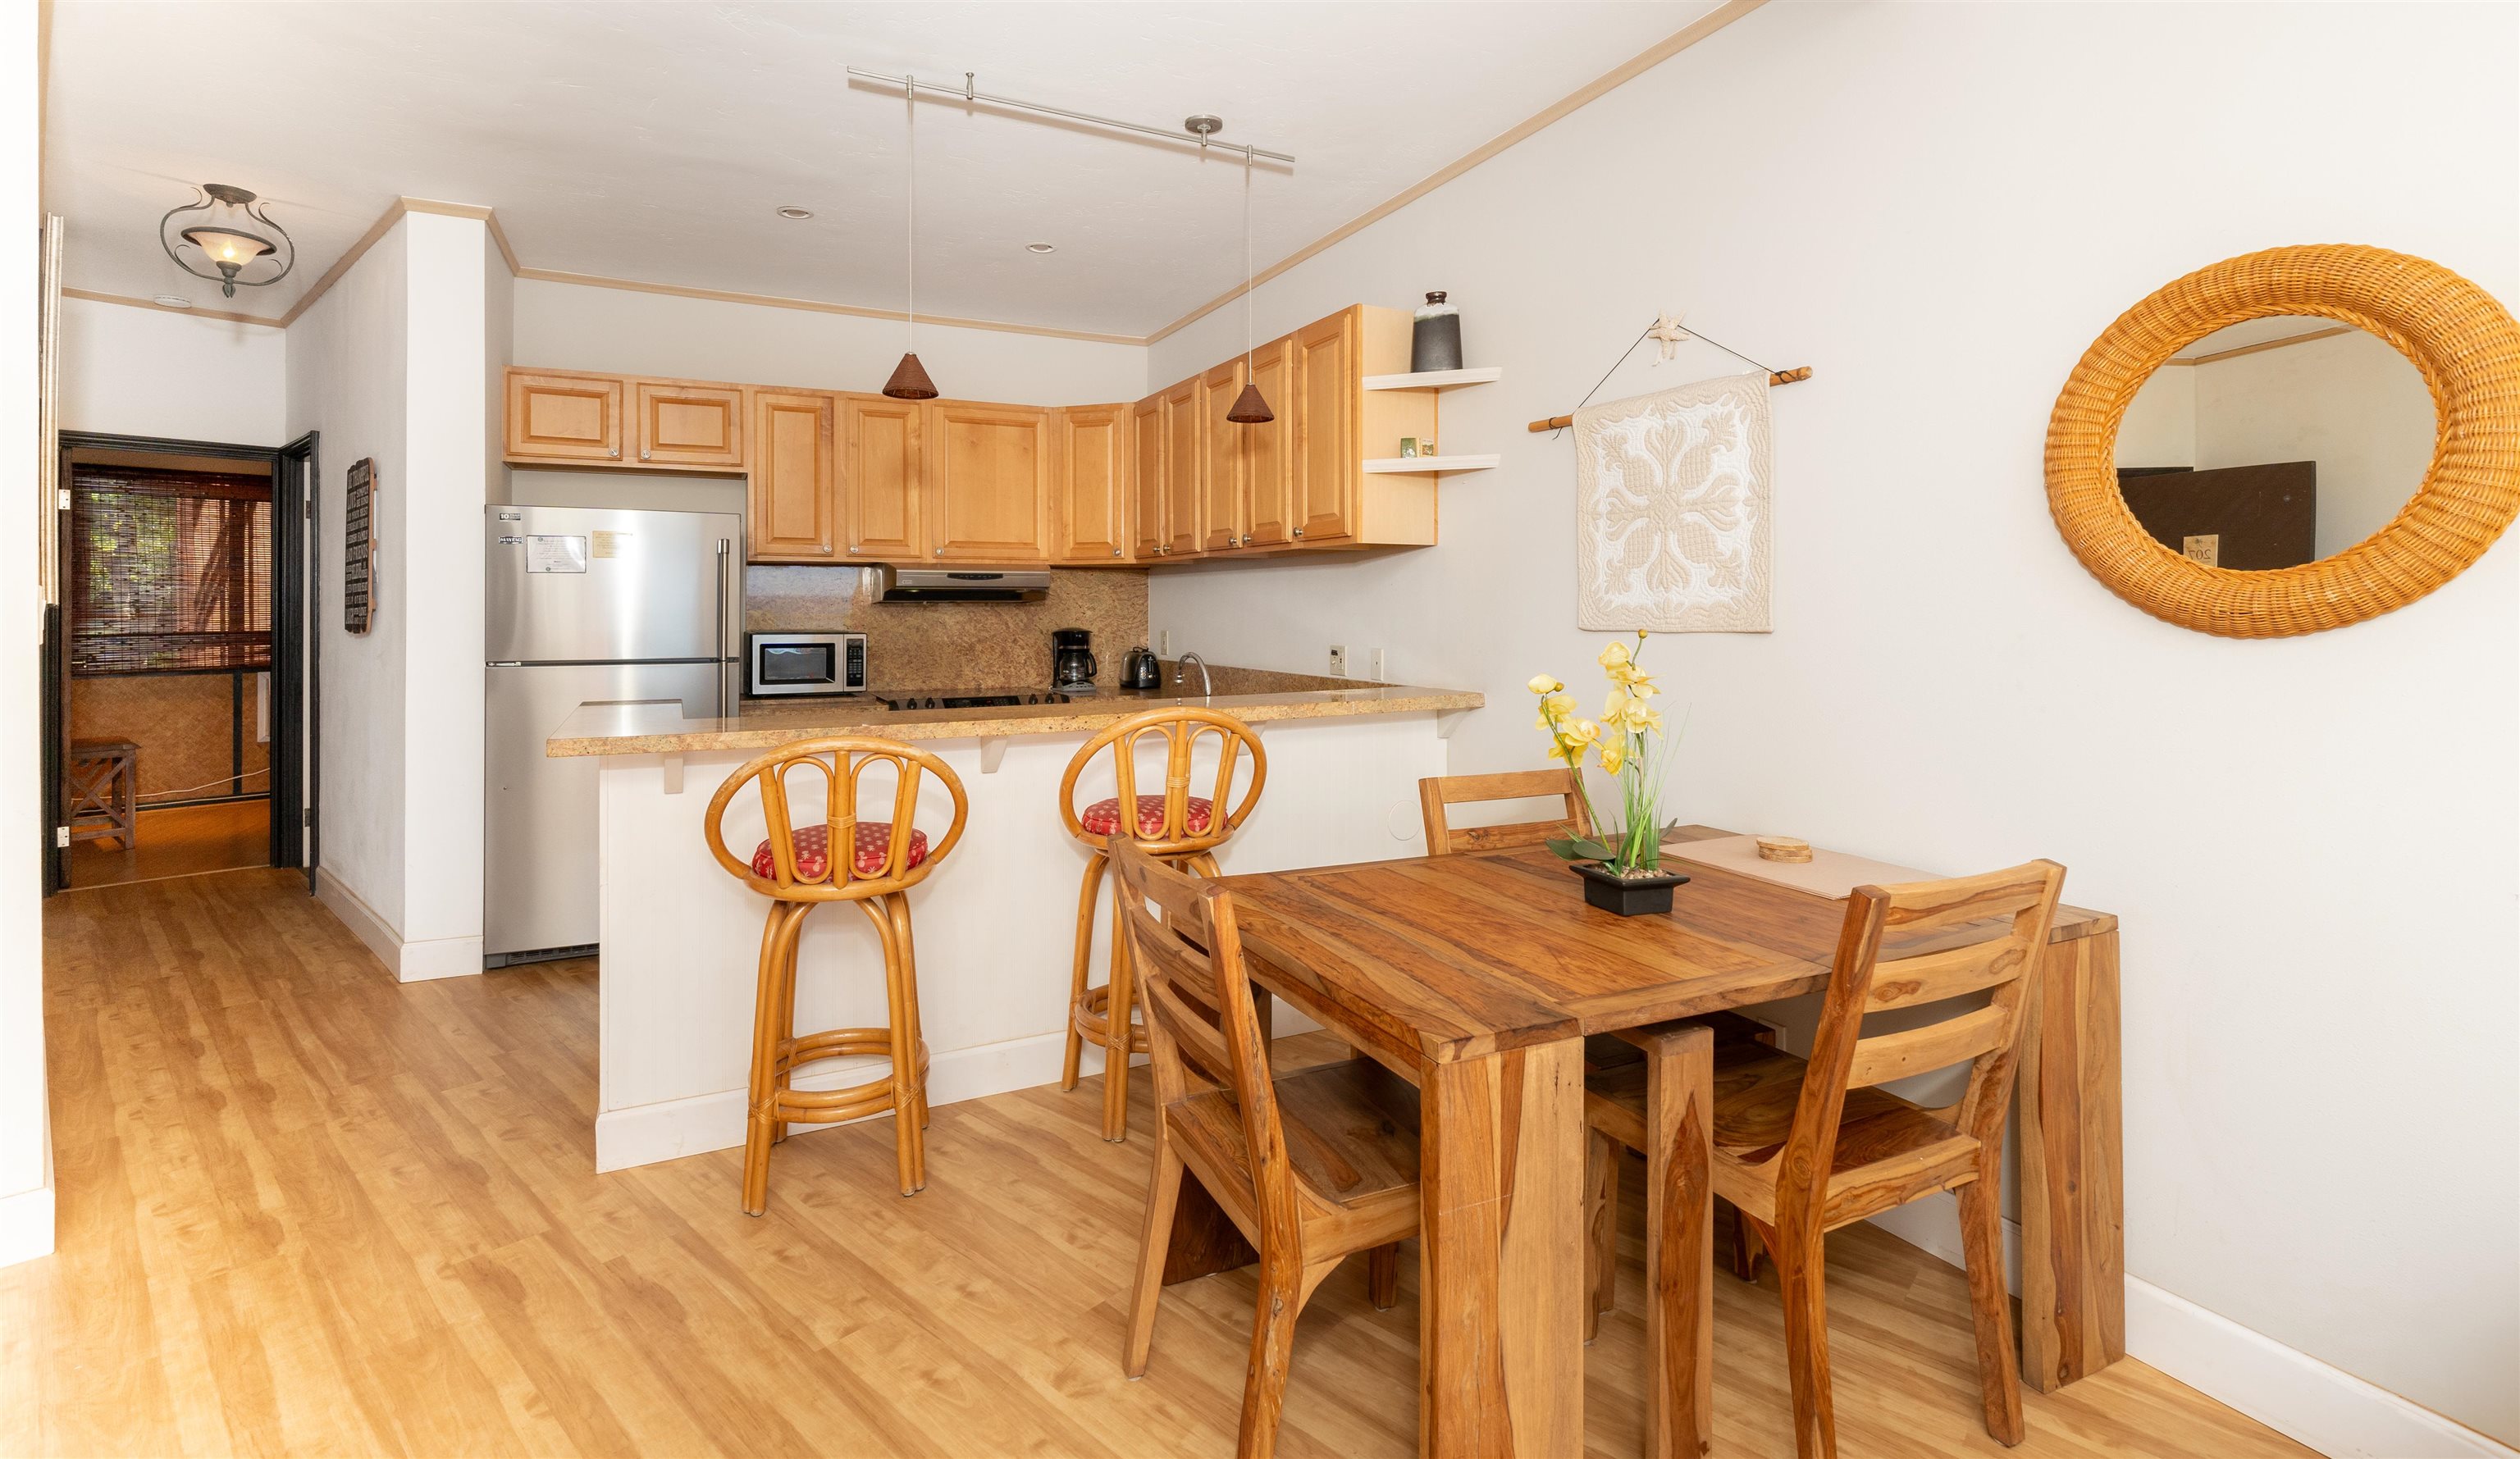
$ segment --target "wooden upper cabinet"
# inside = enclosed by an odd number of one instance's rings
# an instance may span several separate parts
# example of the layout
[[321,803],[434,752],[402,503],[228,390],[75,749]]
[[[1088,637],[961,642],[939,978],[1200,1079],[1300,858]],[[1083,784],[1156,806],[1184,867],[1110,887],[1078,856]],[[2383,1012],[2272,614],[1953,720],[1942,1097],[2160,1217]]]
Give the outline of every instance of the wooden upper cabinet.
[[837,512],[836,490],[835,398],[828,393],[754,391],[751,429],[753,452],[748,483],[748,556],[755,560],[829,561],[834,557]]
[[1211,369],[1200,380],[1199,412],[1205,447],[1199,486],[1198,542],[1202,552],[1228,551],[1242,546],[1243,500],[1246,478],[1244,452],[1246,427],[1225,419],[1244,384],[1243,361],[1238,358]]
[[1292,339],[1290,335],[1263,344],[1252,354],[1249,376],[1276,418],[1269,422],[1231,426],[1242,435],[1246,482],[1243,500],[1243,546],[1274,547],[1290,541],[1296,478],[1302,464],[1296,447],[1301,435],[1300,397],[1294,382],[1298,376]]
[[1160,544],[1163,555],[1175,557],[1193,555],[1200,551],[1200,511],[1206,454],[1206,436],[1199,407],[1202,381],[1195,376],[1168,388],[1160,398],[1164,421],[1164,521]]
[[1047,561],[1052,554],[1056,452],[1053,412],[1045,409],[954,402],[929,402],[923,457],[925,522],[930,560],[1009,564]]
[[621,459],[624,380],[621,376],[511,370],[507,376],[505,438],[505,456],[561,462],[612,462]]
[[1349,542],[1357,536],[1364,452],[1359,420],[1362,383],[1359,310],[1351,308],[1318,322],[1291,335],[1294,414],[1299,422],[1288,487],[1292,537],[1309,545]]
[[1055,474],[1058,505],[1055,559],[1064,562],[1104,564],[1126,558],[1129,551],[1128,525],[1130,466],[1134,452],[1131,405],[1074,406],[1056,413],[1059,454]]
[[842,430],[841,488],[846,558],[871,562],[915,561],[925,554],[922,516],[922,452],[926,412],[919,402],[852,394],[841,397]]
[[635,379],[630,382],[631,417],[637,461],[642,464],[725,468],[743,465],[744,403],[742,387],[658,379]]
[[1137,403],[1131,410],[1132,476],[1129,545],[1133,558],[1148,562],[1161,554],[1167,524],[1165,498],[1166,485],[1165,423],[1162,395],[1152,395]]

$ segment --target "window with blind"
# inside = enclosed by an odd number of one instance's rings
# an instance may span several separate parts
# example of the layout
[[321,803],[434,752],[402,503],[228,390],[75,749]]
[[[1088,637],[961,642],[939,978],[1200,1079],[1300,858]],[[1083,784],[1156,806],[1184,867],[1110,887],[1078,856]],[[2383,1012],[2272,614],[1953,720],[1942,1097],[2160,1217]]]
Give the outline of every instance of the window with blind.
[[71,473],[70,669],[78,676],[195,671],[268,670],[271,658],[271,486],[264,477],[75,464]]

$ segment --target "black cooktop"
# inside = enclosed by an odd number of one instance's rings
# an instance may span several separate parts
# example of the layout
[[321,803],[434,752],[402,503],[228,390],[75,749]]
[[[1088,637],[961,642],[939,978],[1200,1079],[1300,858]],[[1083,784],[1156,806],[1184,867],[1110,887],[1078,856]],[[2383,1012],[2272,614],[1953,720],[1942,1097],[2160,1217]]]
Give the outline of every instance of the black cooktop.
[[895,711],[954,709],[984,707],[1057,704],[1070,702],[1074,695],[1064,691],[1039,688],[991,688],[971,689],[880,691],[871,696],[885,709]]

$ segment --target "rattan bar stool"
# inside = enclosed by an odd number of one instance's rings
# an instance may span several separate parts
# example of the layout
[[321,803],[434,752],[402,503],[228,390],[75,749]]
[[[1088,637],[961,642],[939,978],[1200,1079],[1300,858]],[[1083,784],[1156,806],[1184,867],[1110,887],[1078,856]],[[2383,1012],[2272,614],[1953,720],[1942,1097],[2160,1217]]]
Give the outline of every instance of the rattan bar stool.
[[[766,1208],[770,1150],[790,1125],[843,1122],[887,1109],[893,1111],[900,1191],[909,1197],[925,1186],[922,1130],[928,1121],[924,1078],[929,1060],[921,1028],[908,890],[935,869],[963,833],[968,803],[959,776],[935,755],[898,742],[867,737],[834,737],[792,742],[758,756],[728,775],[705,813],[709,850],[729,871],[772,900],[760,952],[742,1196],[744,1213],[758,1216]],[[888,1008],[887,1027],[838,1029],[797,1036],[794,1031],[797,949],[805,918],[818,903],[854,902],[873,923],[883,949]],[[885,1077],[840,1089],[796,1092],[790,1084],[795,1069],[830,1057],[883,1055],[891,1066]],[[723,838],[725,813],[741,788],[757,784],[768,832],[748,862],[729,853]],[[922,774],[933,774],[952,795],[952,824],[934,844],[913,824]],[[821,823],[795,825],[788,778],[808,765],[823,776],[828,810]],[[875,766],[889,766],[894,777],[890,820],[862,820],[856,814],[862,780]]]
[[[1114,1142],[1127,1138],[1127,1097],[1131,1054],[1150,1051],[1146,1028],[1136,1020],[1127,942],[1116,900],[1108,982],[1088,987],[1098,894],[1108,864],[1107,841],[1119,833],[1170,867],[1201,875],[1220,874],[1213,854],[1257,806],[1267,776],[1267,757],[1256,733],[1243,722],[1213,709],[1182,705],[1144,712],[1110,725],[1080,748],[1065,770],[1060,789],[1061,812],[1068,829],[1091,849],[1080,893],[1061,1088],[1072,1090],[1078,1083],[1082,1046],[1089,1039],[1105,1049],[1103,1137]],[[1117,795],[1080,808],[1075,803],[1078,777],[1106,747],[1113,753]],[[1136,752],[1140,739],[1155,735],[1166,744],[1162,793],[1138,794]],[[1219,744],[1213,791],[1206,797],[1192,795],[1192,756],[1199,740],[1211,735]],[[1240,802],[1226,814],[1241,751],[1250,756],[1252,775]]]

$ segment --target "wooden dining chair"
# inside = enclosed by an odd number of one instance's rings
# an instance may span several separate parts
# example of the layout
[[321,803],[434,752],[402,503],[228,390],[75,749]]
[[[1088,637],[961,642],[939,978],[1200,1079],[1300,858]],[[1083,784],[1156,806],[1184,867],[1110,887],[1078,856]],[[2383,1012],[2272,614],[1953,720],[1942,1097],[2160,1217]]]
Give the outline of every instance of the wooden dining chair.
[[[2022,1022],[2061,891],[2064,867],[2041,860],[1984,875],[1889,887],[1862,886],[1851,892],[1810,1060],[1747,1042],[1712,1046],[1711,1188],[1744,1214],[1777,1264],[1781,1289],[1798,1456],[1819,1459],[1836,1454],[1825,1325],[1822,1235],[1839,1227],[1946,1190],[1958,1192],[1986,1431],[2007,1446],[2023,1438],[2017,1371],[2003,1265],[2000,1198],[2002,1135]],[[1929,1109],[1879,1087],[1883,1083],[1964,1063],[1970,1071],[1957,1102]],[[1866,1035],[1867,1015],[1932,1008],[1942,1016],[1894,1031]],[[1639,1085],[1601,1090],[1635,1119],[1645,1115]]]
[[[1586,1038],[1587,1112],[1594,1135],[1588,1144],[1585,1194],[1589,1232],[1587,1342],[1597,1337],[1600,1316],[1615,1306],[1616,1275],[1615,1225],[1623,1147],[1647,1157],[1649,1192],[1663,1189],[1663,1174],[1654,1156],[1667,1142],[1651,1141],[1643,1125],[1605,1105],[1591,1086],[1608,1078],[1635,1084],[1639,1099],[1651,1102],[1651,1092],[1672,1080],[1657,1077],[1677,1054],[1683,1030],[1702,1026],[1718,1040],[1775,1044],[1777,1029],[1742,1014],[1723,1010],[1693,1018]],[[1420,779],[1419,786],[1425,835],[1430,855],[1535,846],[1565,835],[1591,835],[1593,828],[1576,772],[1572,768]],[[1462,828],[1449,825],[1449,806],[1547,798],[1560,801],[1564,815],[1558,818]],[[1734,1273],[1746,1281],[1754,1275],[1755,1236],[1736,1211],[1732,1216]],[[1651,1220],[1658,1208],[1648,1198],[1647,1271],[1656,1272],[1658,1229]]]
[[[1149,1050],[1147,1030],[1136,1022],[1129,962],[1115,904],[1108,978],[1102,986],[1089,986],[1097,900],[1114,839],[1125,839],[1165,863],[1205,875],[1219,874],[1214,854],[1256,808],[1267,777],[1267,757],[1257,734],[1239,719],[1204,706],[1177,705],[1148,710],[1112,724],[1082,745],[1066,767],[1058,795],[1067,830],[1090,848],[1080,892],[1060,1088],[1071,1091],[1079,1083],[1082,1047],[1089,1040],[1104,1048],[1103,1138],[1120,1142],[1127,1134],[1131,1055]],[[1117,794],[1080,808],[1075,799],[1082,772],[1108,749],[1113,759]],[[1161,792],[1139,793],[1137,754],[1142,741],[1151,738],[1162,746],[1164,767]],[[1202,738],[1216,741],[1217,764],[1210,795],[1193,795],[1192,762]],[[1252,774],[1238,804],[1229,801],[1241,758],[1248,755]]]
[[1371,1060],[1351,1059],[1274,1080],[1255,999],[1267,997],[1247,980],[1232,898],[1219,887],[1186,875],[1125,838],[1113,838],[1111,853],[1122,925],[1140,973],[1159,1109],[1156,1150],[1124,1347],[1124,1369],[1134,1379],[1147,1371],[1177,1203],[1185,1173],[1196,1178],[1259,1254],[1259,1290],[1237,1443],[1241,1459],[1264,1459],[1273,1453],[1298,1314],[1324,1279],[1351,1254],[1368,1252],[1370,1296],[1379,1310],[1397,1302],[1397,1243],[1419,1231],[1418,1095],[1413,1086]]
[[[788,1125],[843,1122],[889,1109],[894,1115],[899,1188],[905,1197],[923,1189],[928,1052],[922,1034],[908,890],[932,873],[960,840],[968,809],[966,791],[952,768],[924,749],[873,737],[833,737],[791,742],[755,757],[731,773],[712,798],[703,819],[708,848],[726,869],[771,900],[759,960],[742,1192],[742,1211],[756,1216],[766,1210],[770,1148],[786,1138]],[[853,902],[873,922],[883,951],[888,1026],[832,1030],[798,1037],[794,1030],[797,951],[805,918],[817,905]],[[825,1059],[871,1054],[886,1058],[885,1077],[844,1088],[802,1092],[791,1088],[794,1070]],[[724,814],[745,785],[757,786],[768,833],[746,861],[724,844]],[[952,796],[952,822],[935,842],[913,824],[922,774],[935,776]],[[798,825],[788,781],[808,768],[820,776],[827,813],[819,822]],[[893,775],[889,820],[859,818],[860,785],[879,766]]]

